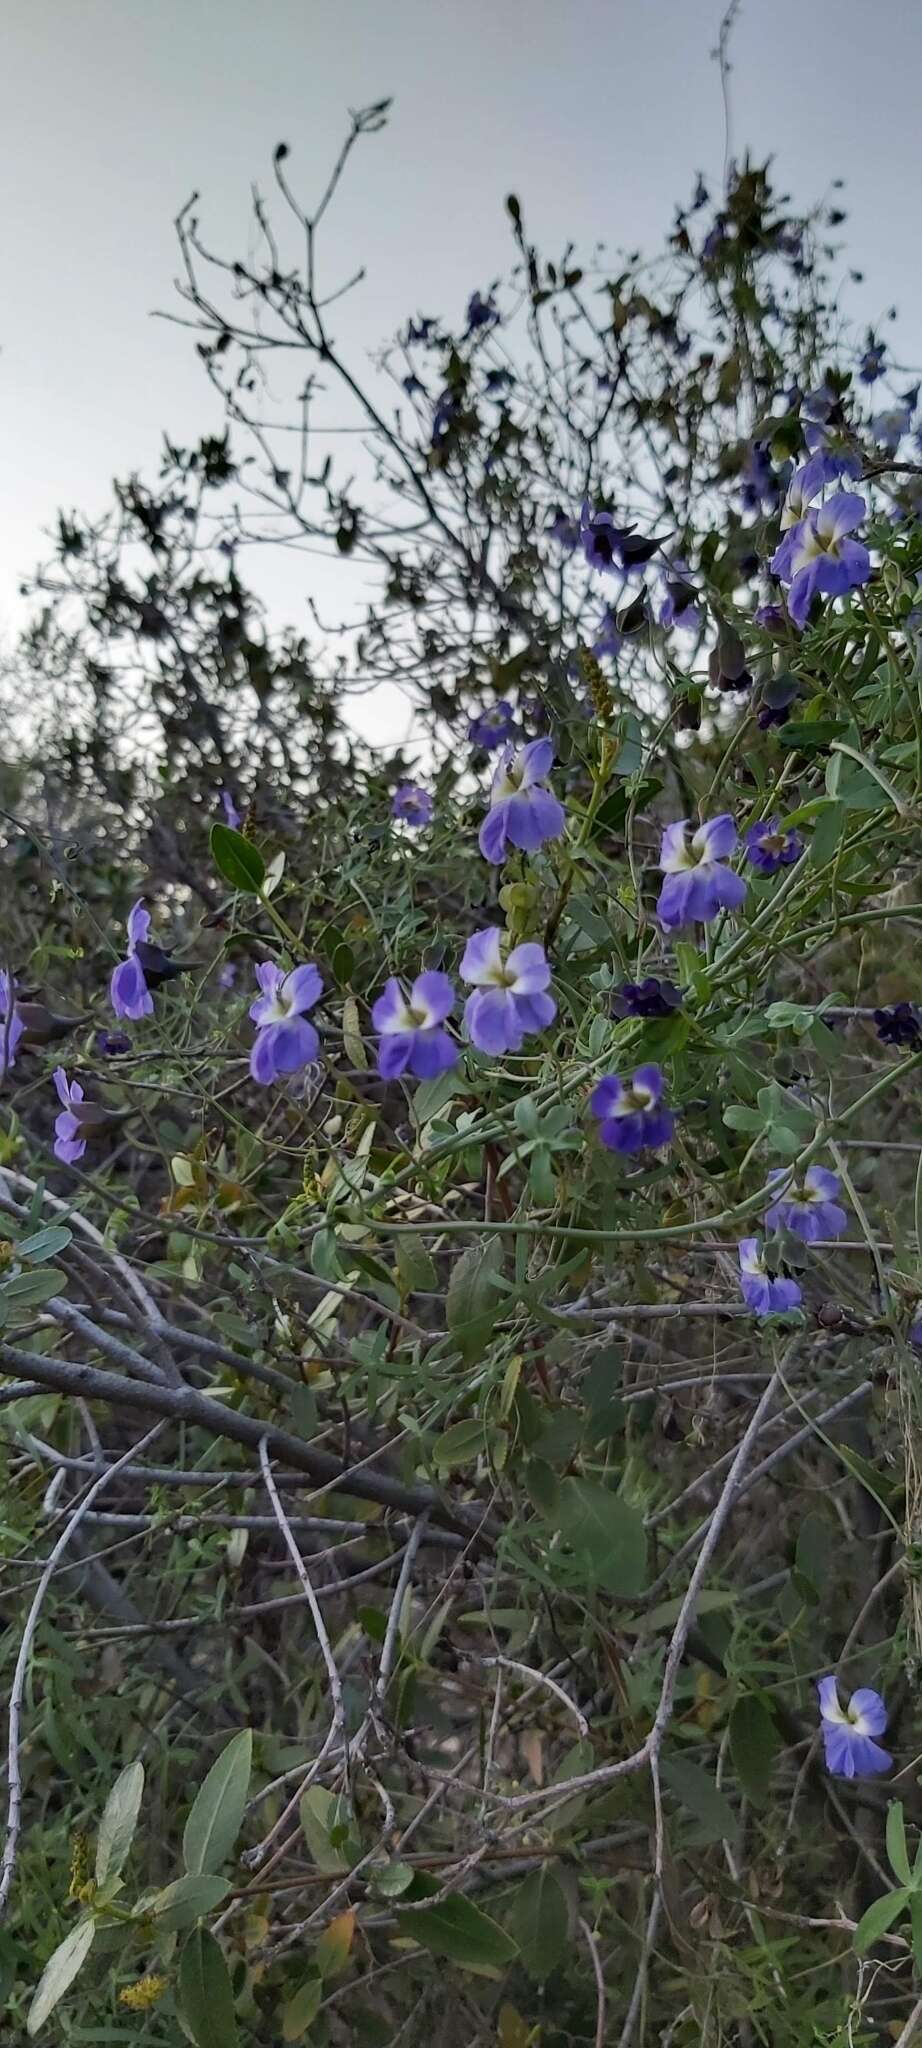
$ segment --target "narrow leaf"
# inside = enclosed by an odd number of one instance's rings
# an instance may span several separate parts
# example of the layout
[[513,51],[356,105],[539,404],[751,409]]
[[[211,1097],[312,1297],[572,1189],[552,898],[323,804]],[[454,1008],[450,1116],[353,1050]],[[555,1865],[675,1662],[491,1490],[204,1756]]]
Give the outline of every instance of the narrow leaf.
[[136,1828],[144,1784],[144,1766],[137,1759],[124,1769],[110,1791],[99,1827],[95,1864],[96,1883],[101,1886],[120,1873],[127,1858]]
[[27,2018],[27,2030],[30,2036],[37,2033],[74,1980],[92,1947],[96,1930],[95,1922],[90,1918],[75,1926],[53,1953],[45,1967],[33,1998]]

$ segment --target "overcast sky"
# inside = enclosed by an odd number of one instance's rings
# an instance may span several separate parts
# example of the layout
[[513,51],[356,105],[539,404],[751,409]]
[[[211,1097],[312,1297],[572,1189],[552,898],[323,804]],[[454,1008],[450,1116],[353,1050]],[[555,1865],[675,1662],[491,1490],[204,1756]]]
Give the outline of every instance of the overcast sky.
[[[4,164],[0,332],[0,643],[8,643],[23,615],[16,584],[43,551],[42,532],[60,505],[100,513],[113,475],[155,465],[163,430],[191,441],[216,419],[190,336],[149,316],[170,303],[177,258],[171,219],[195,187],[206,237],[235,254],[246,249],[250,181],[268,186],[271,149],[283,137],[291,147],[290,177],[305,195],[315,192],[343,133],[346,108],[393,94],[390,126],[365,144],[336,210],[337,253],[344,272],[365,262],[368,282],[341,310],[336,333],[361,357],[417,306],[457,320],[470,290],[503,269],[510,253],[504,193],[519,192],[538,243],[656,247],[698,168],[719,185],[725,148],[718,70],[711,57],[724,0],[342,0],[11,0],[0,39],[0,154]],[[743,0],[732,48],[734,147],[774,153],[782,184],[805,206],[844,175],[849,261],[866,273],[855,311],[873,322],[897,299],[903,355],[917,357],[922,326],[918,217],[922,5],[903,0]],[[304,595],[293,563],[271,594],[285,621],[306,627]]]

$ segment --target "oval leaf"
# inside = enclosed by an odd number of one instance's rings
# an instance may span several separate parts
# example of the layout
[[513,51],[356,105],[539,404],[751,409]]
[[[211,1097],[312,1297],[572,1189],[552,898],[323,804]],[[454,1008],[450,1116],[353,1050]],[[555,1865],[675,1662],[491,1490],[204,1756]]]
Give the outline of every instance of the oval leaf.
[[752,1803],[760,1806],[767,1796],[773,1763],[779,1744],[778,1734],[771,1713],[762,1699],[753,1694],[741,1697],[732,1708],[729,1724],[729,1737],[732,1760],[743,1790]]
[[596,1481],[572,1477],[561,1482],[556,1510],[556,1518],[560,1532],[571,1549],[586,1560],[598,1584],[618,1593],[634,1594],[642,1590],[647,1576],[647,1538],[641,1515],[619,1495]]
[[193,1873],[214,1872],[230,1853],[241,1825],[249,1783],[252,1759],[252,1732],[245,1729],[231,1739],[214,1763],[196,1797],[186,1823],[183,1839],[183,1856],[187,1871]]
[[155,1894],[145,1896],[138,1908],[139,1916],[156,1918],[158,1931],[173,1931],[189,1926],[222,1903],[230,1888],[228,1880],[215,1875],[197,1873],[189,1874],[174,1881]]
[[27,2030],[30,2036],[34,2035],[45,2022],[78,1973],[92,1946],[96,1929],[93,1919],[87,1919],[74,1928],[56,1949],[46,1965],[34,1995],[27,2019]]
[[484,1974],[496,1975],[517,1956],[517,1944],[500,1926],[465,1897],[457,1896],[443,1901],[438,1905],[398,1915],[402,1930],[430,1951]]
[[568,1937],[569,1915],[566,1896],[551,1866],[547,1863],[527,1876],[517,1894],[512,1915],[512,1929],[519,1948],[521,1960],[530,1977],[541,1983],[548,1977],[565,1952]]
[[96,1883],[102,1887],[109,1879],[118,1876],[127,1858],[136,1828],[144,1784],[144,1768],[139,1759],[124,1769],[110,1791],[99,1827],[95,1863]]
[[179,1970],[178,1988],[183,2020],[196,2048],[235,2048],[238,2039],[231,1981],[220,1945],[207,1929],[196,1929],[189,1937],[183,1949]]
[[210,843],[212,856],[221,876],[242,894],[259,894],[266,877],[266,865],[259,851],[240,833],[221,823],[215,823],[211,828]]

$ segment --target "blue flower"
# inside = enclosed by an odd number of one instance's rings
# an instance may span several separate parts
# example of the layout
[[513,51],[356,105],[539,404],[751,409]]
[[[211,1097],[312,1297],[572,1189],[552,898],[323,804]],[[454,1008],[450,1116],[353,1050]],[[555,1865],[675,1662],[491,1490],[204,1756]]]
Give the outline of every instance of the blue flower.
[[422,316],[416,320],[409,322],[404,337],[404,345],[408,346],[420,343],[426,344],[430,341],[438,323],[433,316]]
[[469,299],[466,316],[468,333],[498,324],[500,316],[492,295],[483,297],[479,291],[474,291]]
[[496,704],[480,712],[471,720],[468,730],[468,739],[473,744],[490,751],[509,742],[515,730],[515,714],[512,704],[507,700],[498,700]]
[[565,513],[558,507],[544,531],[545,538],[552,540],[567,552],[573,552],[580,542],[580,526],[578,521]]
[[400,786],[394,794],[391,806],[392,816],[397,819],[414,828],[425,827],[430,823],[433,815],[434,805],[432,795],[418,785],[406,784]]
[[648,1019],[667,1019],[682,1007],[683,998],[681,989],[668,981],[650,976],[635,984],[623,983],[612,999],[612,1013],[620,1017],[631,1016]]
[[236,805],[232,792],[225,788],[220,792],[220,798],[226,824],[233,830],[239,831],[242,823],[242,816]]
[[459,400],[450,389],[444,389],[434,405],[431,429],[431,444],[434,449],[439,448],[446,439],[461,409]]
[[700,623],[700,615],[695,599],[696,594],[690,580],[691,573],[686,563],[680,558],[675,558],[668,568],[664,583],[664,595],[658,614],[659,624],[667,629],[673,627],[685,630],[697,630]]
[[881,1695],[871,1688],[860,1688],[852,1693],[847,1710],[843,1711],[839,1703],[836,1676],[830,1675],[817,1682],[826,1767],[831,1773],[850,1779],[884,1773],[892,1768],[893,1758],[873,1738],[882,1734],[887,1727],[888,1713]]
[[70,1083],[63,1068],[59,1067],[54,1070],[53,1079],[58,1097],[63,1106],[55,1121],[54,1154],[62,1163],[73,1164],[83,1156],[86,1150],[87,1138],[83,1131],[81,1119],[77,1113],[84,1102],[84,1090],[79,1082]]
[[565,811],[557,798],[545,785],[555,755],[550,739],[541,738],[530,742],[518,751],[506,749],[494,775],[489,809],[480,829],[479,844],[483,857],[495,865],[501,863],[506,855],[507,842],[525,851],[534,851],[546,841],[561,836],[565,825]]
[[871,429],[876,438],[880,441],[887,453],[894,454],[903,436],[911,431],[912,421],[912,408],[904,402],[902,405],[882,411],[874,416],[871,421]]
[[761,821],[748,828],[744,840],[747,858],[751,864],[764,874],[773,874],[783,867],[796,863],[803,851],[803,840],[795,830],[780,831],[777,816]]
[[607,1149],[627,1155],[648,1149],[656,1149],[669,1143],[674,1131],[675,1117],[673,1112],[660,1105],[665,1083],[663,1073],[657,1065],[649,1064],[637,1068],[629,1084],[613,1074],[601,1078],[590,1099],[590,1110],[600,1121],[599,1139]]
[[607,510],[594,511],[588,500],[581,505],[580,536],[585,558],[590,567],[603,571],[624,572],[623,543],[626,537],[624,530],[616,526],[613,516]]
[[771,560],[772,572],[790,586],[787,602],[791,619],[799,628],[805,625],[813,600],[818,594],[841,595],[867,582],[870,575],[870,557],[865,545],[847,538],[866,515],[866,502],[855,493],[837,492],[821,508],[809,510],[805,518],[787,532]]
[[125,1054],[131,1051],[132,1042],[128,1034],[101,1029],[94,1034],[94,1042],[99,1055],[106,1058]]
[[150,913],[140,899],[132,908],[127,921],[128,945],[128,957],[114,969],[110,983],[110,997],[116,1016],[136,1020],[153,1013],[153,999],[146,979],[139,948],[146,943],[150,925]]
[[886,353],[886,345],[875,341],[872,334],[868,335],[868,344],[859,362],[859,377],[864,384],[872,384],[881,374]]
[[461,978],[475,989],[464,1005],[464,1027],[476,1048],[491,1055],[520,1051],[525,1036],[544,1030],[556,1016],[556,1002],[547,992],[552,974],[541,943],[527,941],[513,948],[504,960],[501,929],[492,926],[470,936],[460,966]]
[[796,1308],[802,1301],[802,1292],[798,1283],[792,1279],[771,1275],[765,1265],[759,1239],[754,1237],[741,1240],[738,1247],[741,1291],[747,1306],[760,1316]]
[[[4,1079],[6,1072],[14,1066],[17,1048],[25,1030],[25,1025],[16,1005],[15,989],[5,971],[0,970],[0,1079]],[[12,999],[12,1015],[9,1014]]]
[[690,844],[685,843],[689,827],[683,820],[666,827],[663,835],[660,866],[666,875],[657,904],[657,913],[662,924],[669,930],[693,921],[710,922],[723,909],[738,909],[748,891],[745,880],[725,864],[738,845],[735,825],[730,814],[722,814],[692,832]]
[[433,1079],[457,1064],[458,1053],[455,1044],[442,1026],[454,1007],[455,993],[451,979],[442,972],[430,971],[419,975],[413,983],[408,1000],[397,978],[388,979],[382,994],[373,1005],[372,1022],[379,1035],[378,1070],[384,1079],[396,1078],[408,1069],[419,1079]]
[[882,1043],[917,1049],[922,1041],[922,1017],[916,1007],[906,1000],[892,1006],[875,1009],[873,1019],[877,1035]]
[[808,1168],[801,1183],[792,1182],[788,1168],[778,1169],[770,1175],[770,1180],[779,1190],[779,1196],[765,1212],[764,1222],[767,1229],[785,1228],[808,1243],[839,1236],[848,1227],[847,1213],[836,1200],[841,1190],[838,1177],[826,1169],[813,1166]]
[[260,1085],[269,1085],[283,1076],[298,1072],[316,1058],[319,1048],[318,1032],[303,1014],[316,1003],[322,992],[322,980],[315,963],[307,963],[286,974],[276,963],[264,962],[256,966],[256,977],[262,993],[250,1007],[249,1016],[258,1027],[250,1057],[250,1077]]
[[598,635],[592,644],[591,652],[597,659],[617,656],[623,644],[623,637],[618,627],[615,613],[609,606],[603,610],[600,620]]
[[819,449],[795,472],[790,481],[780,515],[780,524],[783,531],[801,522],[810,503],[828,483],[837,481],[843,470],[844,457]]

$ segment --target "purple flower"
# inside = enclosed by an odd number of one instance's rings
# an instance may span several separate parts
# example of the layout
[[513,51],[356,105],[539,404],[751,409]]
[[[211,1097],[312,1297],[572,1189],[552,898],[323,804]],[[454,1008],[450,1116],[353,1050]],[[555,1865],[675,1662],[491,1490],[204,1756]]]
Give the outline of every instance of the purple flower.
[[98,1054],[102,1057],[111,1057],[130,1052],[132,1043],[128,1034],[101,1029],[95,1033],[94,1041]]
[[430,971],[419,975],[413,983],[408,1000],[397,978],[389,979],[382,994],[373,1005],[372,1021],[379,1035],[378,1071],[385,1080],[397,1077],[408,1068],[419,1080],[433,1079],[457,1064],[457,1047],[442,1026],[454,1007],[455,993],[451,979],[442,972]]
[[69,1083],[64,1069],[59,1067],[54,1070],[53,1079],[58,1097],[63,1106],[55,1121],[55,1135],[54,1152],[56,1157],[64,1163],[73,1164],[83,1156],[86,1150],[87,1139],[83,1132],[81,1121],[73,1110],[84,1103],[84,1090],[79,1082]]
[[581,505],[580,536],[586,561],[590,567],[603,571],[624,571],[623,543],[625,536],[624,531],[616,526],[613,516],[607,511],[594,511],[587,500]]
[[560,836],[564,829],[566,812],[557,798],[545,785],[554,757],[553,745],[548,738],[533,740],[517,751],[507,748],[497,767],[492,784],[489,809],[480,829],[479,844],[483,856],[494,865],[505,859],[507,842],[525,851],[534,851],[546,841]]
[[871,384],[881,375],[886,352],[886,344],[873,341],[873,336],[869,336],[869,343],[860,360],[859,367],[859,377],[864,384]]
[[687,823],[679,821],[668,826],[663,835],[660,865],[665,875],[657,905],[657,915],[668,930],[696,920],[709,923],[722,909],[738,909],[746,896],[746,881],[725,863],[737,847],[737,832],[730,814],[722,814],[692,832],[690,844],[686,843]]
[[476,1049],[492,1055],[520,1051],[525,1036],[542,1030],[553,1022],[557,1004],[547,992],[552,975],[541,943],[527,941],[513,948],[504,961],[500,928],[490,927],[473,934],[467,942],[460,969],[461,978],[475,989],[464,1005],[464,1026]]
[[624,1154],[633,1154],[646,1149],[655,1149],[670,1143],[676,1122],[673,1112],[660,1106],[665,1081],[661,1069],[653,1064],[638,1067],[628,1085],[615,1075],[603,1076],[590,1098],[590,1109],[600,1120],[600,1140],[607,1149]]
[[847,1228],[848,1216],[836,1199],[841,1191],[838,1176],[826,1169],[812,1165],[806,1172],[801,1183],[792,1183],[788,1169],[781,1168],[771,1174],[770,1180],[779,1190],[779,1196],[765,1212],[764,1222],[767,1229],[784,1227],[807,1243],[839,1236]]
[[237,807],[232,792],[224,788],[221,792],[221,803],[226,824],[235,831],[239,831],[242,823],[242,815]]
[[150,926],[150,913],[140,899],[133,907],[127,921],[128,957],[114,969],[110,983],[110,998],[117,1017],[136,1020],[153,1013],[153,999],[148,986],[138,948],[146,942]]
[[450,389],[444,389],[434,405],[431,429],[431,446],[437,450],[446,439],[461,409],[459,400]]
[[870,575],[870,558],[866,546],[847,537],[866,515],[866,502],[854,493],[838,492],[818,509],[811,509],[803,520],[789,530],[771,559],[772,572],[790,586],[787,603],[791,618],[799,628],[805,625],[813,599],[819,594],[840,595],[866,582]]
[[322,980],[315,963],[307,963],[287,973],[272,961],[256,965],[256,977],[262,993],[250,1007],[249,1016],[258,1028],[250,1056],[250,1076],[259,1085],[268,1085],[285,1075],[298,1072],[316,1058],[319,1048],[318,1032],[303,1014],[316,1003],[322,992]]
[[788,486],[780,517],[780,524],[783,532],[797,524],[804,518],[807,508],[827,483],[837,481],[842,471],[841,457],[820,449],[795,472]]
[[787,627],[787,616],[782,606],[772,603],[766,603],[759,606],[754,614],[754,622],[773,637],[784,637]]
[[223,962],[218,971],[217,981],[220,988],[226,991],[232,990],[236,982],[238,971],[238,963],[231,960]]
[[419,343],[428,344],[438,323],[433,316],[421,316],[416,320],[408,323],[404,339],[404,345],[408,346]]
[[552,540],[567,552],[573,552],[580,542],[580,526],[578,521],[565,513],[558,507],[545,530],[545,538]]
[[881,1695],[871,1688],[860,1688],[852,1693],[847,1710],[843,1711],[839,1703],[836,1678],[831,1674],[817,1683],[826,1768],[832,1773],[849,1779],[883,1773],[891,1769],[893,1758],[873,1738],[882,1734],[887,1727],[888,1713]]
[[479,329],[493,326],[499,322],[500,316],[492,295],[484,297],[476,290],[469,299],[467,309],[467,332],[471,333]]
[[780,831],[777,816],[761,821],[748,828],[744,840],[747,858],[751,864],[764,874],[774,874],[782,867],[796,863],[803,851],[803,840],[795,830]]
[[432,795],[418,785],[404,784],[399,787],[393,797],[391,807],[392,816],[414,828],[426,827],[431,821],[434,807]]
[[743,467],[742,501],[746,509],[757,512],[766,504],[771,507],[776,503],[779,493],[779,485],[764,445],[760,443],[751,443],[748,449]]
[[917,1008],[906,1000],[892,1006],[875,1009],[873,1019],[878,1037],[882,1043],[898,1046],[904,1045],[913,1049],[918,1048],[922,1039],[922,1019]]
[[515,713],[509,700],[499,700],[496,704],[478,713],[469,723],[468,738],[472,744],[488,750],[492,750],[509,742],[515,730]]
[[872,432],[881,443],[887,453],[894,454],[903,436],[911,431],[912,419],[912,407],[904,403],[900,406],[882,411],[874,416],[870,423]]
[[648,977],[636,984],[623,983],[612,1001],[612,1012],[620,1017],[631,1016],[648,1019],[666,1019],[682,1007],[682,991],[671,982],[653,977]]
[[685,630],[697,630],[700,622],[700,615],[695,599],[696,594],[690,580],[691,574],[687,564],[681,558],[675,558],[668,568],[664,581],[664,595],[658,614],[659,624],[667,629],[673,627]]
[[623,637],[618,628],[616,616],[611,607],[606,607],[601,614],[598,636],[592,644],[591,651],[596,658],[617,656],[623,644]]
[[[0,969],[0,1080],[13,1067],[18,1046],[26,1029],[15,1003],[15,987],[11,988],[10,978]],[[12,1015],[10,1013],[12,999]]]
[[758,1238],[741,1239],[738,1248],[741,1290],[747,1306],[760,1316],[796,1308],[802,1300],[802,1290],[794,1279],[772,1276],[766,1268]]

